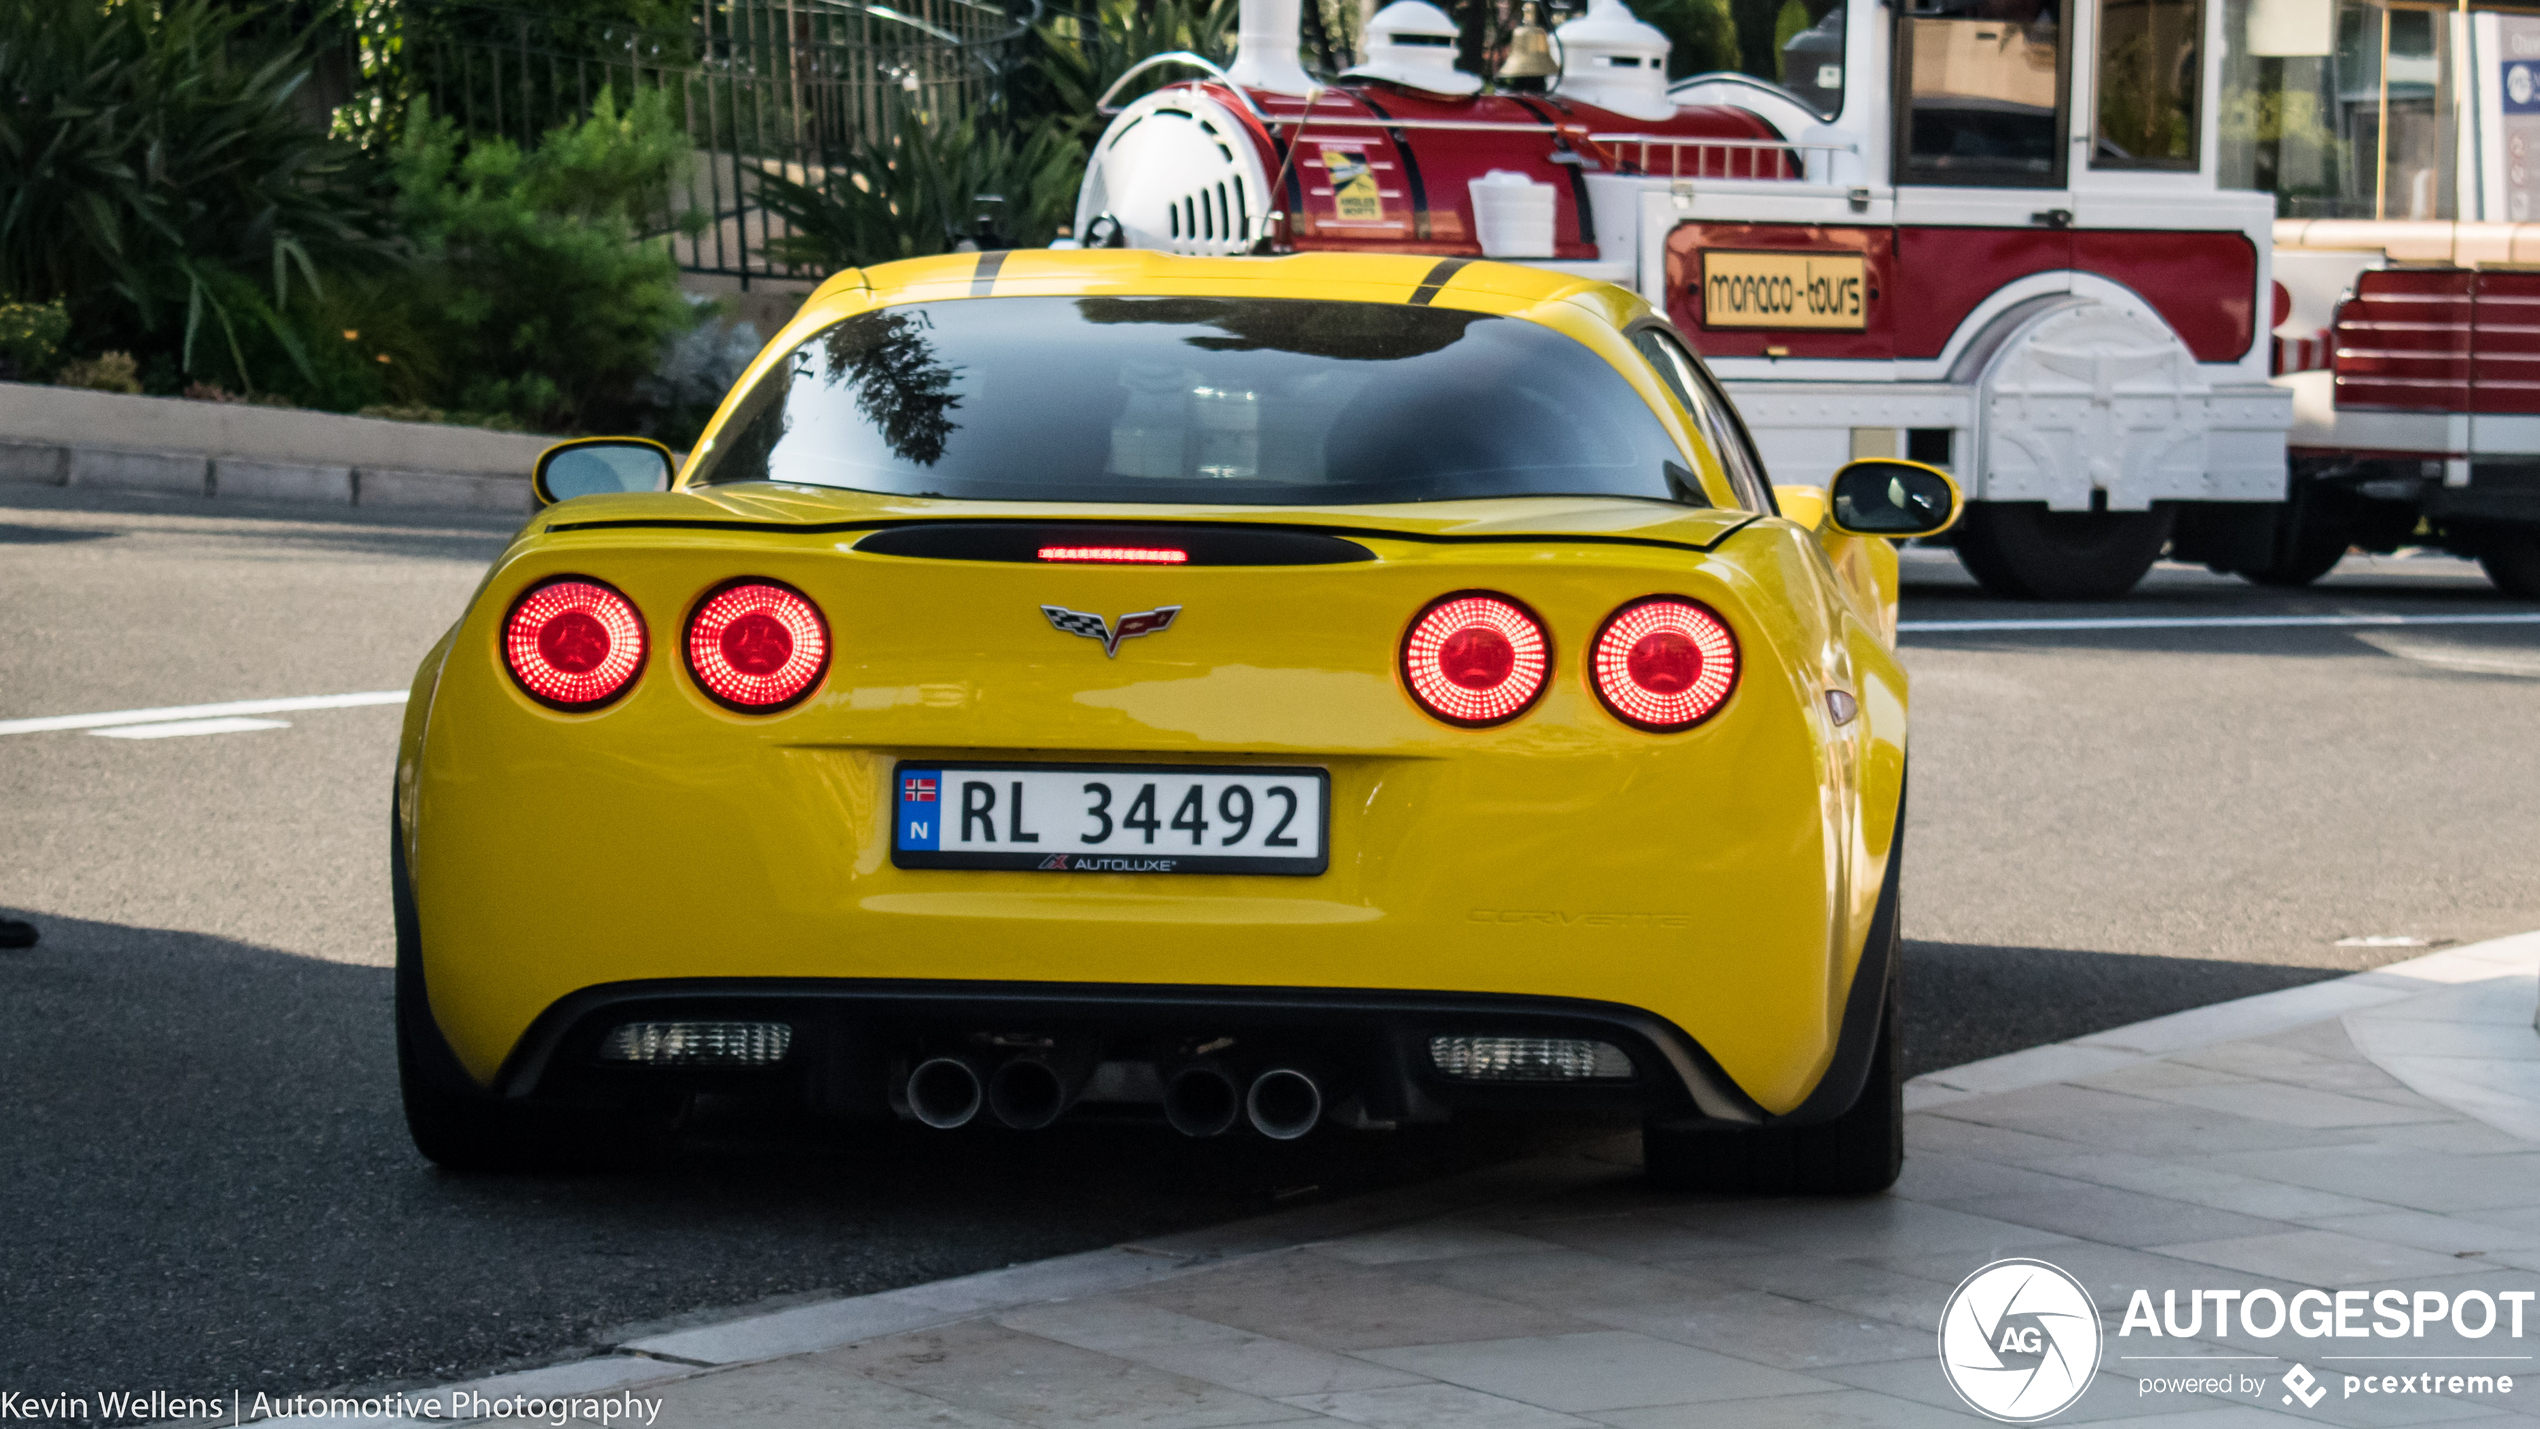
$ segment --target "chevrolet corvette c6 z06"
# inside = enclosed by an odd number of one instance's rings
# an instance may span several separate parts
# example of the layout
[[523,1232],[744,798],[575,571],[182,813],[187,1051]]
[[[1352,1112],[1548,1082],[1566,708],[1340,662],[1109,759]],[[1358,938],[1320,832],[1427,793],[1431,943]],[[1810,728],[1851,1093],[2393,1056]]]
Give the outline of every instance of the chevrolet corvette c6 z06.
[[631,439],[566,443],[540,460],[538,509],[416,676],[397,768],[398,1035],[409,1126],[426,1155],[462,1167],[605,1154],[701,1092],[777,1096],[824,1115],[1034,1128],[1068,1117],[1147,1116],[1193,1136],[1431,1122],[1473,1107],[1637,1112],[1653,1176],[1678,1187],[1862,1191],[1892,1182],[1900,1158],[1895,979],[1908,691],[1893,649],[1897,538],[1945,528],[1959,503],[1945,474],[1902,461],[1855,461],[1824,487],[1770,487],[1734,411],[1684,341],[1634,295],[1529,266],[1392,256],[1216,258],[1086,251],[959,254],[849,271],[826,282],[744,375],[685,461]]

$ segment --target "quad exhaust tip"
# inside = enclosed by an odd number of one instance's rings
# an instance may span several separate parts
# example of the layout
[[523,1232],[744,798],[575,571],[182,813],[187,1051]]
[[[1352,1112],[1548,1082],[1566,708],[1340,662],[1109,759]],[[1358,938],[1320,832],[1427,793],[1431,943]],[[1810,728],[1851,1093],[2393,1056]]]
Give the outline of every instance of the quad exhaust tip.
[[1244,1100],[1245,1112],[1253,1127],[1267,1138],[1282,1141],[1296,1140],[1313,1130],[1321,1118],[1324,1107],[1322,1091],[1315,1079],[1305,1072],[1291,1068],[1276,1068],[1262,1072],[1254,1079]]
[[920,1063],[909,1075],[905,1095],[912,1115],[924,1125],[943,1131],[965,1126],[977,1116],[987,1099],[977,1069],[965,1059],[940,1055]]
[[1039,1130],[1055,1122],[1072,1100],[1073,1091],[1058,1070],[1045,1061],[1032,1057],[1016,1057],[1000,1065],[987,1082],[986,1105],[998,1122],[1015,1130]]
[[1164,1087],[1162,1107],[1167,1122],[1174,1130],[1191,1137],[1214,1137],[1231,1129],[1243,1112],[1244,1099],[1234,1081],[1222,1068],[1206,1063],[1186,1066],[1174,1072]]
[[[1061,1069],[1037,1057],[1010,1058],[985,1079],[971,1059],[949,1055],[927,1058],[909,1073],[904,1094],[912,1117],[932,1129],[951,1130],[968,1125],[984,1111],[1006,1127],[1031,1131],[1052,1125],[1068,1107],[1075,1091]],[[1163,1110],[1168,1124],[1186,1136],[1209,1137],[1226,1133],[1242,1118],[1269,1140],[1290,1141],[1306,1136],[1319,1124],[1326,1106],[1323,1090],[1312,1074],[1291,1067],[1261,1071],[1244,1090],[1223,1068],[1202,1062],[1177,1069],[1164,1087]]]

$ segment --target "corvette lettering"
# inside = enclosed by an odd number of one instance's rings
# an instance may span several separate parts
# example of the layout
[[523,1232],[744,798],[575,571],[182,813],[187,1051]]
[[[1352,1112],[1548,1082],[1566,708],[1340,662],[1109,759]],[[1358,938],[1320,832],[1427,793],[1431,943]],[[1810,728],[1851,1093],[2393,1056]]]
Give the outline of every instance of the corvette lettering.
[[1692,915],[1642,912],[1597,912],[1591,911],[1474,909],[1468,911],[1468,921],[1490,923],[1537,923],[1560,927],[1580,926],[1595,927],[1656,927],[1677,928],[1690,926]]
[[1168,606],[1149,611],[1123,614],[1116,626],[1109,626],[1100,614],[1076,611],[1053,605],[1042,605],[1040,609],[1053,627],[1062,632],[1094,639],[1102,643],[1107,657],[1116,658],[1118,644],[1127,638],[1163,632],[1172,625],[1182,607]]

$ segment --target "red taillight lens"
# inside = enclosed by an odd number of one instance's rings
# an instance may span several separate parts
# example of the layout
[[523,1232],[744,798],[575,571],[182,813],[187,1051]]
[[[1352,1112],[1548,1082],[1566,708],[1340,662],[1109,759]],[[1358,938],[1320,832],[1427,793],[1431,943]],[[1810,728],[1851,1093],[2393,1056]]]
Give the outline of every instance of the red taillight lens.
[[1677,596],[1653,596],[1627,604],[1610,616],[1596,638],[1590,657],[1593,683],[1600,698],[1617,717],[1639,729],[1664,733],[1687,729],[1714,714],[1733,689],[1738,673],[1737,642],[1725,622],[1706,606]]
[[1404,679],[1420,706],[1441,720],[1470,728],[1496,724],[1521,714],[1543,692],[1550,663],[1549,643],[1543,626],[1529,610],[1503,595],[1470,591],[1441,598],[1421,613],[1405,639],[1401,656]]
[[1189,559],[1187,551],[1175,548],[1123,547],[1090,546],[1086,547],[1045,546],[1038,549],[1038,559],[1044,562],[1170,565],[1187,564]]
[[582,577],[563,577],[535,586],[517,599],[505,623],[504,656],[510,672],[529,696],[556,709],[576,711],[598,708],[619,696],[639,673],[646,655],[646,630],[639,613],[626,597],[604,584]]
[[787,586],[752,578],[727,584],[709,595],[690,618],[685,646],[689,668],[700,686],[720,703],[745,712],[768,713],[789,706],[813,689],[827,665],[830,639],[821,612],[808,598]]

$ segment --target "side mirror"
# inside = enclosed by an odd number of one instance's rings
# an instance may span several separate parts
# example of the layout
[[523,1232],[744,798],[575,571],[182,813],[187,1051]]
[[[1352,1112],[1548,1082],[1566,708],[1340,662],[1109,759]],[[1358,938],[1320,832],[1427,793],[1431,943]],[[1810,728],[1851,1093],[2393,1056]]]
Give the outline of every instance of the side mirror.
[[561,443],[542,452],[533,469],[533,487],[540,504],[548,505],[586,495],[667,490],[676,468],[671,452],[660,443],[640,438],[588,438]]
[[1903,538],[1935,534],[1953,525],[1963,506],[1953,478],[1939,469],[1920,463],[1895,459],[1864,459],[1849,463],[1836,472],[1829,487],[1832,524],[1838,530],[1851,535]]

